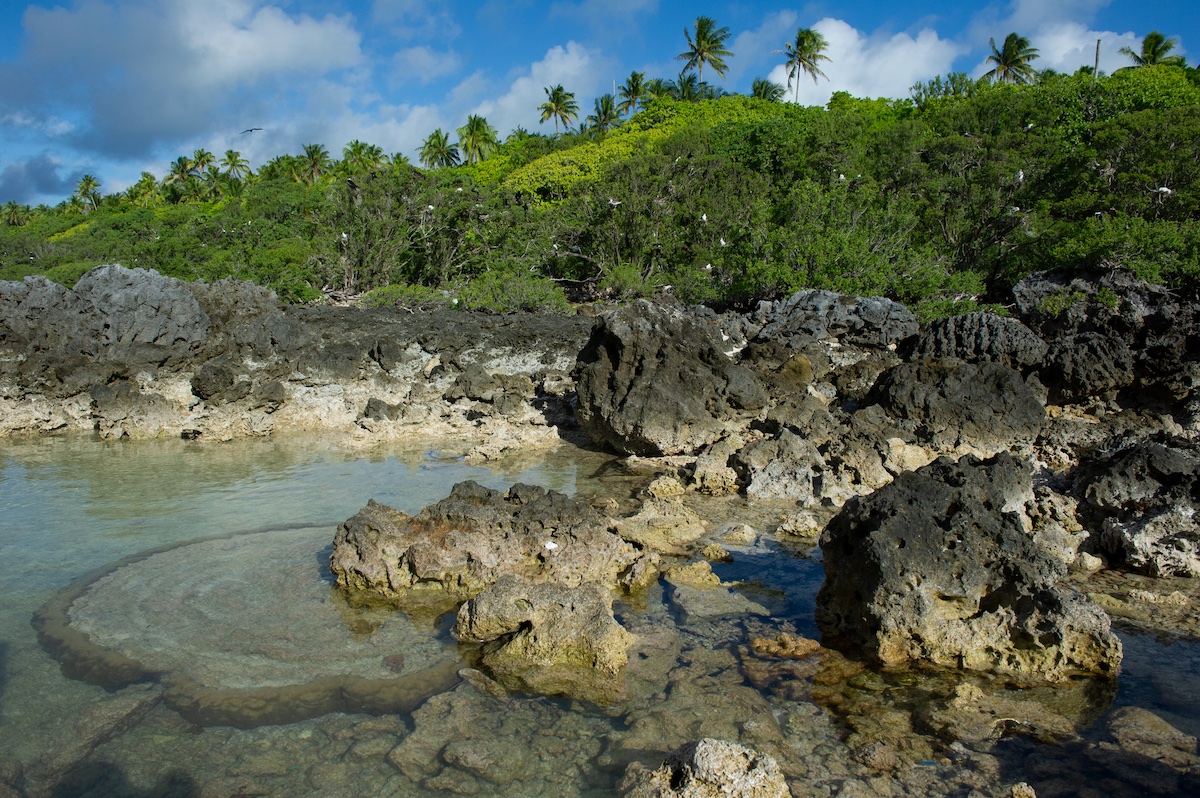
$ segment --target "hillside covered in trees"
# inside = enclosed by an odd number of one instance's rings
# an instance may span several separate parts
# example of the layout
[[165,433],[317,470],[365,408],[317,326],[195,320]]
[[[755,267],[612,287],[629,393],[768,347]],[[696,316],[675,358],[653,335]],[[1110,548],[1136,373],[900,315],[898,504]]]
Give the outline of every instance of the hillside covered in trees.
[[1004,289],[1031,270],[1124,267],[1147,279],[1191,290],[1200,282],[1200,90],[1194,69],[1161,65],[1122,70],[1110,76],[1044,74],[1029,85],[977,82],[958,74],[917,85],[907,100],[870,100],[837,93],[824,109],[779,102],[779,93],[674,100],[667,91],[619,124],[619,109],[596,109],[603,128],[543,135],[517,130],[459,164],[419,169],[358,141],[335,163],[323,149],[273,160],[252,177],[245,163],[200,166],[183,158],[160,185],[151,175],[125,193],[104,196],[92,185],[55,209],[5,205],[0,225],[0,280],[42,274],[68,285],[98,263],[120,263],[190,280],[247,279],[273,288],[289,302],[314,302],[331,293],[364,294],[373,302],[441,302],[500,310],[567,306],[568,302],[669,292],[685,301],[735,305],[811,287],[899,299],[931,317],[1002,301]]

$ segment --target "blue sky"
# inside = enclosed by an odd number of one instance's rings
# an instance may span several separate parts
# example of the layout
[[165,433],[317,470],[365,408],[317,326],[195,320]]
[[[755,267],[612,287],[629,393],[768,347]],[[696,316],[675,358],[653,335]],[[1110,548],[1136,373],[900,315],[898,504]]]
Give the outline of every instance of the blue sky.
[[673,58],[686,48],[683,31],[702,13],[731,28],[729,70],[722,80],[706,70],[705,78],[731,92],[745,92],[757,76],[787,82],[779,50],[802,27],[816,28],[830,41],[825,82],[801,84],[800,103],[821,105],[838,89],[860,96],[906,97],[912,83],[954,70],[982,75],[990,36],[1000,42],[1012,30],[1029,38],[1042,56],[1033,66],[1069,72],[1091,62],[1101,39],[1101,69],[1109,72],[1128,63],[1119,48],[1139,49],[1141,38],[1154,29],[1174,38],[1191,65],[1200,61],[1200,4],[1193,0],[1018,0],[971,5],[940,0],[898,2],[826,0],[799,5],[752,2],[683,3],[670,0],[491,0],[450,4],[409,0],[83,0],[28,3],[0,1],[0,201],[53,204],[70,195],[82,173],[95,174],[106,193],[125,189],[146,169],[161,178],[173,159],[203,146],[219,156],[232,147],[256,166],[281,153],[299,153],[305,143],[323,143],[336,158],[349,140],[360,139],[413,158],[421,142],[436,127],[453,132],[472,113],[485,115],[503,136],[516,127],[552,131],[537,120],[544,87],[560,83],[575,94],[585,116],[595,97],[620,85],[632,70],[673,79],[683,63]]

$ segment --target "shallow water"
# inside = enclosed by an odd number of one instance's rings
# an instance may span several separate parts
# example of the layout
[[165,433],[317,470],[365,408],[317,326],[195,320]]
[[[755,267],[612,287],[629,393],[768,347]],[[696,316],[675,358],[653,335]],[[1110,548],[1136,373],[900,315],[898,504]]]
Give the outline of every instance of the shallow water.
[[[170,660],[152,664],[165,670],[192,668],[194,677],[245,686],[290,684],[346,672],[376,677],[462,663],[444,625],[432,629],[342,606],[331,591],[325,560],[336,525],[373,499],[412,512],[445,496],[453,483],[469,478],[497,488],[522,480],[569,493],[603,496],[628,492],[629,480],[599,455],[568,449],[492,472],[433,449],[349,451],[321,438],[241,441],[218,445],[174,441],[108,442],[77,438],[7,440],[0,452],[0,778],[11,778],[17,761],[33,794],[64,796],[432,795],[610,795],[629,761],[655,762],[678,744],[705,736],[736,740],[773,754],[803,795],[1007,795],[1054,747],[1015,745],[1007,757],[943,757],[893,705],[913,701],[906,686],[861,673],[842,688],[836,657],[767,664],[746,655],[747,641],[786,626],[813,637],[812,603],[820,582],[820,564],[765,542],[734,551],[733,562],[712,566],[724,580],[742,580],[735,601],[715,602],[661,586],[617,614],[637,637],[628,671],[630,701],[615,707],[488,693],[487,685],[438,683],[418,710],[378,714],[330,713],[295,722],[244,729],[196,723],[160,703],[80,760],[71,750],[81,719],[103,711],[115,697],[101,688],[67,678],[39,646],[29,618],[47,599],[97,568],[147,550],[178,546],[111,575],[112,586],[73,607],[74,623],[117,631],[133,652],[169,652]],[[1192,735],[1200,731],[1200,648],[1126,636],[1126,667],[1114,705],[1145,706]],[[866,733],[893,740],[898,754],[918,764],[884,773],[845,744]],[[1071,783],[1100,771],[1082,756],[1077,764],[1055,763],[1054,779]],[[1136,769],[1128,779],[1129,795],[1138,794]]]

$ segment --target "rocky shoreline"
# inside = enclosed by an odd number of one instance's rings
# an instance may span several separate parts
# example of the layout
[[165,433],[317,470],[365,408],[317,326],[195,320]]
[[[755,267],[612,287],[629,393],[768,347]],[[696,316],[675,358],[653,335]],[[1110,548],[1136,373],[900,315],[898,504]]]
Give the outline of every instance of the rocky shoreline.
[[[558,696],[629,710],[647,684],[633,656],[656,633],[613,605],[638,606],[648,586],[663,584],[674,614],[756,615],[746,595],[714,576],[711,565],[761,541],[800,550],[821,549],[827,578],[815,605],[821,645],[762,613],[753,638],[732,644],[740,677],[766,693],[815,699],[841,719],[853,757],[874,772],[900,774],[931,758],[987,759],[1015,733],[1076,747],[1083,760],[1101,751],[1168,764],[1155,776],[1182,795],[1200,779],[1196,741],[1145,710],[1114,716],[1102,741],[1079,736],[1108,700],[1123,654],[1111,626],[1164,638],[1200,640],[1200,345],[1200,305],[1120,272],[1031,275],[1014,288],[1012,317],[975,313],[922,325],[898,303],[809,291],[738,314],[637,302],[594,318],[283,307],[262,290],[240,283],[190,284],[111,265],[88,273],[71,292],[39,278],[0,284],[0,434],[93,432],[105,438],[175,436],[201,442],[315,430],[335,431],[359,447],[412,438],[459,440],[469,457],[487,461],[582,439],[625,455],[633,489],[597,507],[527,485],[496,493],[467,483],[414,517],[372,503],[339,529],[330,564],[348,598],[422,613],[458,612],[454,634],[479,668],[442,703],[465,689]],[[724,741],[691,739],[658,772],[634,755],[621,788],[626,795],[702,795],[723,777],[749,795],[807,794],[785,751],[760,729]],[[438,766],[414,760],[407,740],[388,756],[396,767],[431,786],[455,780],[456,766],[442,749]],[[735,497],[752,523],[715,523]],[[874,678],[891,686],[862,690]]]

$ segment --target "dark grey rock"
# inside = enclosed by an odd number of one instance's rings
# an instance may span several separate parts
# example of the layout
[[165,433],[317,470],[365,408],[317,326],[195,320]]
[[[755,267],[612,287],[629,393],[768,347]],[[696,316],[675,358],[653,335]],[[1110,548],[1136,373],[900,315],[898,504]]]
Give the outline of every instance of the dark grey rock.
[[878,297],[864,298],[846,296],[823,290],[806,290],[780,301],[760,304],[753,317],[762,325],[754,339],[778,340],[791,349],[798,350],[813,342],[831,340],[862,347],[888,348],[918,334],[919,327],[915,317],[906,307],[894,301]]
[[640,301],[605,316],[596,325],[588,343],[579,356],[576,372],[579,422],[595,441],[624,453],[650,455],[693,453],[745,424],[767,405],[768,398],[751,371],[734,363],[720,329],[687,312]]
[[1018,320],[981,312],[976,312],[936,320],[927,325],[917,341],[912,354],[913,359],[932,358],[955,358],[970,362],[985,362],[998,363],[1021,371],[1039,365],[1045,357],[1048,347],[1044,341]]
[[1056,339],[1049,350],[1044,368],[1039,371],[1039,378],[1049,390],[1049,402],[1056,404],[1077,402],[1090,397],[1111,394],[1132,384],[1135,380],[1134,357],[1125,341],[1118,337],[1096,332],[1085,332]]
[[1025,506],[1034,499],[1030,466],[1004,452],[984,462],[969,456],[957,461],[944,457],[921,469],[899,475],[894,482],[865,497],[851,500],[829,524],[821,540],[827,578],[818,595],[816,615],[824,645],[860,652],[887,666],[922,661],[937,666],[1002,673],[1030,681],[1063,681],[1079,675],[1117,676],[1122,650],[1105,613],[1065,585],[1066,563],[1034,539]]
[[973,364],[955,360],[930,361],[899,364],[882,374],[866,401],[878,404],[894,418],[908,422],[919,440],[943,451],[953,450],[957,446],[970,446],[985,452],[1032,444],[1045,422],[1045,411],[1032,390],[1015,370],[996,363]]
[[1200,453],[1194,446],[1143,441],[1127,449],[1112,453],[1080,467],[1077,481],[1086,525],[1097,537],[1101,547],[1116,564],[1155,576],[1200,576]]

